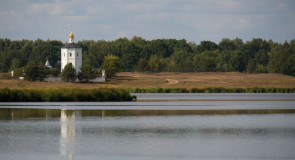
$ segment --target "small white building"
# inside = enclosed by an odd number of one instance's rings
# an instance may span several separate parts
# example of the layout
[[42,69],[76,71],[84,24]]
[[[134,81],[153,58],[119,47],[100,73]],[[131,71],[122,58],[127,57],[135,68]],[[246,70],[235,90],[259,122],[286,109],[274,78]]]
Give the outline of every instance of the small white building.
[[64,68],[68,63],[72,63],[72,64],[76,71],[76,73],[80,72],[80,68],[82,65],[82,48],[78,46],[74,43],[74,35],[71,30],[71,32],[69,36],[69,43],[62,47],[61,50],[61,72],[62,72]]
[[47,58],[46,64],[45,62],[45,67],[49,68],[50,70],[52,67],[49,62]]

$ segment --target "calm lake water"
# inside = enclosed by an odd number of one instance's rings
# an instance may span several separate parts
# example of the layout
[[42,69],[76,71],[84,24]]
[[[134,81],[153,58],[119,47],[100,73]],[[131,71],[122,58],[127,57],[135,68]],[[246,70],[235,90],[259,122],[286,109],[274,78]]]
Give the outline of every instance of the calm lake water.
[[139,102],[93,102],[75,103],[71,102],[53,103],[0,103],[0,159],[6,160],[19,159],[92,159],[135,159],[157,159],[161,160],[180,159],[203,159],[207,160],[232,159],[260,160],[269,159],[295,159],[295,94],[136,94]]

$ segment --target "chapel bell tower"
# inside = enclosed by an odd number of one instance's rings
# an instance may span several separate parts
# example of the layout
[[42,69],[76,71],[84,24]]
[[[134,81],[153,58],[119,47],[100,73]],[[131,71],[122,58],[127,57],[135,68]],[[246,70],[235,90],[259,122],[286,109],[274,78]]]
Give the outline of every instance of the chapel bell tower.
[[69,43],[74,43],[74,33],[73,35],[72,30],[71,28],[71,32],[69,36]]
[[74,35],[71,28],[71,31],[69,35],[69,43],[68,43],[64,46],[61,49],[61,72],[62,72],[64,68],[68,63],[72,63],[72,64],[76,71],[76,73],[80,72],[80,68],[82,65],[82,48],[78,46],[74,43]]

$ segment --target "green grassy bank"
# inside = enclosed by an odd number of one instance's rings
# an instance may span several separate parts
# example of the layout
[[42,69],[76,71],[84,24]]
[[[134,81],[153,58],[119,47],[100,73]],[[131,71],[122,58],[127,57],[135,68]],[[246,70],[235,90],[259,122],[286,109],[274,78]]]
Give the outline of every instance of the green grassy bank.
[[85,89],[69,88],[47,89],[13,89],[3,88],[5,89],[0,89],[0,101],[3,102],[61,102],[72,101],[76,102],[83,101],[131,101],[136,97],[130,95],[128,91],[123,89]]
[[206,88],[202,89],[194,88],[189,89],[185,88],[136,88],[134,89],[128,89],[129,92],[134,93],[295,93],[295,88]]

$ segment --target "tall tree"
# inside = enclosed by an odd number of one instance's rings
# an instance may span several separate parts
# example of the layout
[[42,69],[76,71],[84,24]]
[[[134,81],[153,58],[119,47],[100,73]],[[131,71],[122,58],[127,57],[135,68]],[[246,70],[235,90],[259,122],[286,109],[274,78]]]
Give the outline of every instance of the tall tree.
[[88,83],[90,81],[88,80],[95,79],[96,77],[96,73],[94,69],[88,64],[81,66],[80,70],[82,71],[80,73],[79,71],[77,78],[78,76],[79,81],[82,82]]
[[279,73],[288,74],[288,70],[289,70],[288,66],[286,62],[287,62],[288,58],[289,55],[287,50],[285,49],[280,49],[275,51],[274,51],[271,56],[270,60],[267,66],[267,68],[268,72],[277,73]]
[[62,80],[66,82],[74,82],[76,79],[76,71],[72,64],[73,63],[68,63],[64,68],[64,70],[62,72]]
[[165,68],[165,63],[166,65],[164,58],[160,57],[157,55],[152,55],[149,60],[148,63],[149,70],[155,72],[159,72],[164,70]]
[[105,56],[104,61],[102,67],[106,72],[106,76],[109,77],[113,77],[116,73],[121,72],[121,62],[119,57],[112,55],[107,55],[109,56]]
[[37,65],[33,63],[30,63],[24,67],[24,76],[25,80],[34,81],[43,81],[43,79],[47,77],[47,72],[44,66],[44,65],[41,64]]
[[234,42],[227,38],[223,38],[220,42],[218,46],[219,50],[223,51],[224,50],[235,50],[236,48],[235,44],[234,43]]
[[292,55],[288,57],[287,62],[288,70],[287,74],[294,76],[295,76],[295,54],[292,54]]
[[197,50],[199,54],[200,53],[207,51],[213,51],[217,49],[218,49],[218,45],[215,43],[211,41],[201,41],[201,44],[197,46]]

